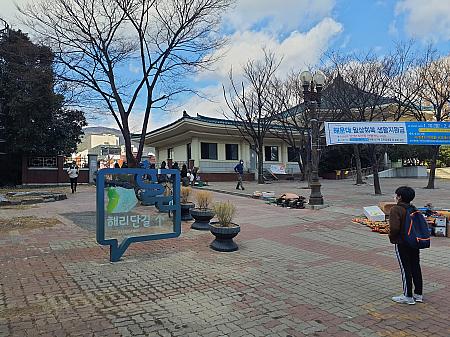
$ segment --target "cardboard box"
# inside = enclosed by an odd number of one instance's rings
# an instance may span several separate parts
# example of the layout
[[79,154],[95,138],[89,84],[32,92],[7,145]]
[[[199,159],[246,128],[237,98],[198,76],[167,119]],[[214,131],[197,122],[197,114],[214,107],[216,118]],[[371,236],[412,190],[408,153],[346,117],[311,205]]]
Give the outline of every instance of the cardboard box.
[[446,237],[447,235],[446,227],[435,227],[435,235],[438,237]]
[[445,217],[439,217],[435,218],[435,226],[438,227],[446,227],[447,222],[447,218]]
[[396,205],[396,203],[392,201],[393,202],[380,202],[378,206],[380,207],[383,212],[387,215],[389,214],[392,207]]
[[369,206],[363,208],[365,216],[370,220],[373,221],[385,221],[385,213],[377,206]]

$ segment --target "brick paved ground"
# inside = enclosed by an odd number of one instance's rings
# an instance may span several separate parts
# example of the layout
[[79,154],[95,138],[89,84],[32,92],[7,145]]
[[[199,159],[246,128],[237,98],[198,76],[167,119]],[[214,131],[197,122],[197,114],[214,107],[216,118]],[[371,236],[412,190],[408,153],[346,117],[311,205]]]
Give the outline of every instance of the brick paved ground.
[[[415,187],[425,186],[424,180],[383,180],[385,196],[373,197],[371,186],[353,186],[351,181],[324,182],[324,193],[331,207],[319,211],[282,209],[259,200],[215,193],[216,200],[232,200],[238,207],[237,221],[243,228],[237,239],[240,251],[232,253],[219,253],[211,251],[208,246],[212,238],[210,233],[191,231],[188,223],[183,224],[183,235],[177,239],[132,245],[121,262],[113,264],[108,262],[108,250],[96,244],[92,225],[95,214],[94,188],[81,186],[80,192],[63,201],[31,207],[0,209],[0,218],[27,215],[58,218],[63,222],[57,227],[0,233],[0,336],[277,336],[449,336],[450,299],[450,238],[433,238],[432,249],[422,252],[422,262],[425,284],[425,303],[412,306],[400,305],[392,302],[389,297],[401,293],[401,281],[397,262],[386,236],[370,232],[367,228],[351,223],[352,216],[360,214],[362,205],[375,204],[380,200],[391,200],[394,187],[406,182]],[[434,191],[418,189],[418,206],[429,200],[438,205],[450,207],[450,181],[440,181],[440,188]],[[260,190],[290,191],[308,195],[298,182],[259,186],[247,183],[245,192]],[[211,188],[234,190],[233,184],[214,184]]]

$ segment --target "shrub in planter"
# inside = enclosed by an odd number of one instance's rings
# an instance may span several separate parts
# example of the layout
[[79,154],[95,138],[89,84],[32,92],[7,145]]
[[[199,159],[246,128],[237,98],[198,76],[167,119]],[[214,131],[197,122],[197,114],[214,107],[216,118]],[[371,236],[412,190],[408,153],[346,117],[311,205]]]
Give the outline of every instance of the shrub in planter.
[[181,202],[180,200],[181,212],[181,220],[183,221],[187,221],[192,220],[192,217],[190,213],[190,209],[194,207],[194,203],[190,202],[189,198],[193,190],[189,187],[181,187],[180,194]]
[[209,230],[210,220],[215,216],[214,210],[209,208],[212,201],[212,192],[204,190],[200,190],[195,193],[195,197],[197,206],[198,207],[190,209],[190,212],[195,221],[191,226],[192,229],[203,230]]
[[232,240],[240,231],[240,226],[232,222],[236,212],[236,207],[228,201],[226,202],[219,202],[214,205],[214,211],[216,214],[218,221],[210,223],[210,229],[211,233],[215,236],[215,240],[210,244],[210,247],[215,250],[225,252],[229,252],[238,250],[238,245]]

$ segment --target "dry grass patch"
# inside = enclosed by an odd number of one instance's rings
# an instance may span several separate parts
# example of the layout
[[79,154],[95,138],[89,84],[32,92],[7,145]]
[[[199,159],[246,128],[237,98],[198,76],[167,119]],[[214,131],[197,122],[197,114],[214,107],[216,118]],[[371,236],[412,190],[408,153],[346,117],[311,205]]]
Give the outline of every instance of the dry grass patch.
[[0,194],[5,194],[9,192],[40,192],[44,191],[47,192],[62,193],[67,192],[71,188],[67,186],[55,186],[43,187],[45,186],[39,187],[31,186],[29,187],[23,187],[19,188],[15,187],[0,187]]
[[0,232],[9,232],[15,230],[27,230],[43,228],[52,227],[56,225],[61,223],[60,221],[54,218],[39,218],[32,216],[23,216],[25,217],[4,218],[0,218]]

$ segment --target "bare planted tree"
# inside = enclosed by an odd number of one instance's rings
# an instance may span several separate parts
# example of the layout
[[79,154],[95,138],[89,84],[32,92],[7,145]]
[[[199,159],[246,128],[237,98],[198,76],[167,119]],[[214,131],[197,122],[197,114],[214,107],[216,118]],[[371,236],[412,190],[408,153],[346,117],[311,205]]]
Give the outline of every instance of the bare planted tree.
[[224,98],[230,111],[224,115],[229,119],[236,121],[236,125],[240,133],[245,140],[255,152],[257,156],[258,183],[263,184],[264,139],[269,132],[272,124],[273,116],[268,103],[269,92],[274,75],[280,64],[273,53],[268,51],[264,50],[264,59],[261,61],[249,60],[243,67],[243,80],[240,84],[234,79],[232,70],[230,70],[229,77],[230,86],[227,91],[223,85]]
[[391,119],[397,121],[403,118],[408,118],[413,119],[422,113],[422,108],[424,101],[421,94],[424,88],[424,82],[422,78],[421,71],[425,60],[424,55],[415,49],[415,44],[411,41],[410,42],[397,44],[392,56],[391,80],[389,82],[389,96],[395,100],[393,107]]
[[[345,97],[342,104],[343,120],[360,122],[369,121],[383,121],[387,120],[391,113],[389,109],[394,100],[385,98],[389,92],[389,82],[392,74],[393,61],[392,57],[388,56],[380,58],[372,53],[368,53],[363,55],[354,55],[343,58],[335,55],[332,58],[336,73],[346,85],[342,87],[342,93],[341,97]],[[374,178],[374,186],[375,194],[381,194],[381,189],[379,177],[379,167],[382,156],[385,152],[382,147],[370,143],[368,147]]]
[[[83,89],[94,102],[102,102],[114,118],[124,137],[127,160],[132,167],[141,159],[148,123],[152,109],[165,106],[173,96],[187,90],[184,77],[198,70],[207,68],[214,60],[212,52],[224,42],[216,32],[219,26],[221,15],[229,6],[233,0],[37,0],[26,7],[20,9],[26,23],[40,39],[53,49],[58,65],[57,69],[62,79]],[[130,127],[130,117],[143,111],[143,120],[137,156],[132,155]],[[130,64],[137,64],[135,76],[129,72]],[[143,108],[139,111],[138,107],[143,101]]]
[[[420,96],[423,103],[432,107],[432,117],[436,122],[450,121],[450,110],[449,106],[450,98],[450,57],[442,57],[430,49],[427,54],[426,61],[420,71],[420,77],[423,82],[423,87]],[[435,185],[435,181],[436,165],[440,149],[440,145],[433,145],[429,179],[426,189],[434,189]],[[430,117],[424,109],[416,110],[416,119],[422,121],[430,120]]]
[[[345,82],[339,71],[339,67],[334,68],[332,67],[326,71],[329,84],[323,93],[323,101],[327,102],[327,109],[331,116],[326,120],[333,121],[348,121],[350,116],[352,115],[352,111],[356,109],[355,98],[357,91],[353,86]],[[362,172],[360,144],[353,144],[353,151],[355,159],[356,169],[356,185],[364,184]]]
[[308,161],[311,152],[310,141],[309,123],[310,117],[306,112],[303,102],[303,92],[302,83],[298,74],[291,74],[285,81],[275,77],[272,82],[269,94],[268,106],[270,106],[269,110],[272,112],[274,127],[269,131],[284,142],[293,149],[294,155],[302,175],[303,179],[307,179],[309,170]]

